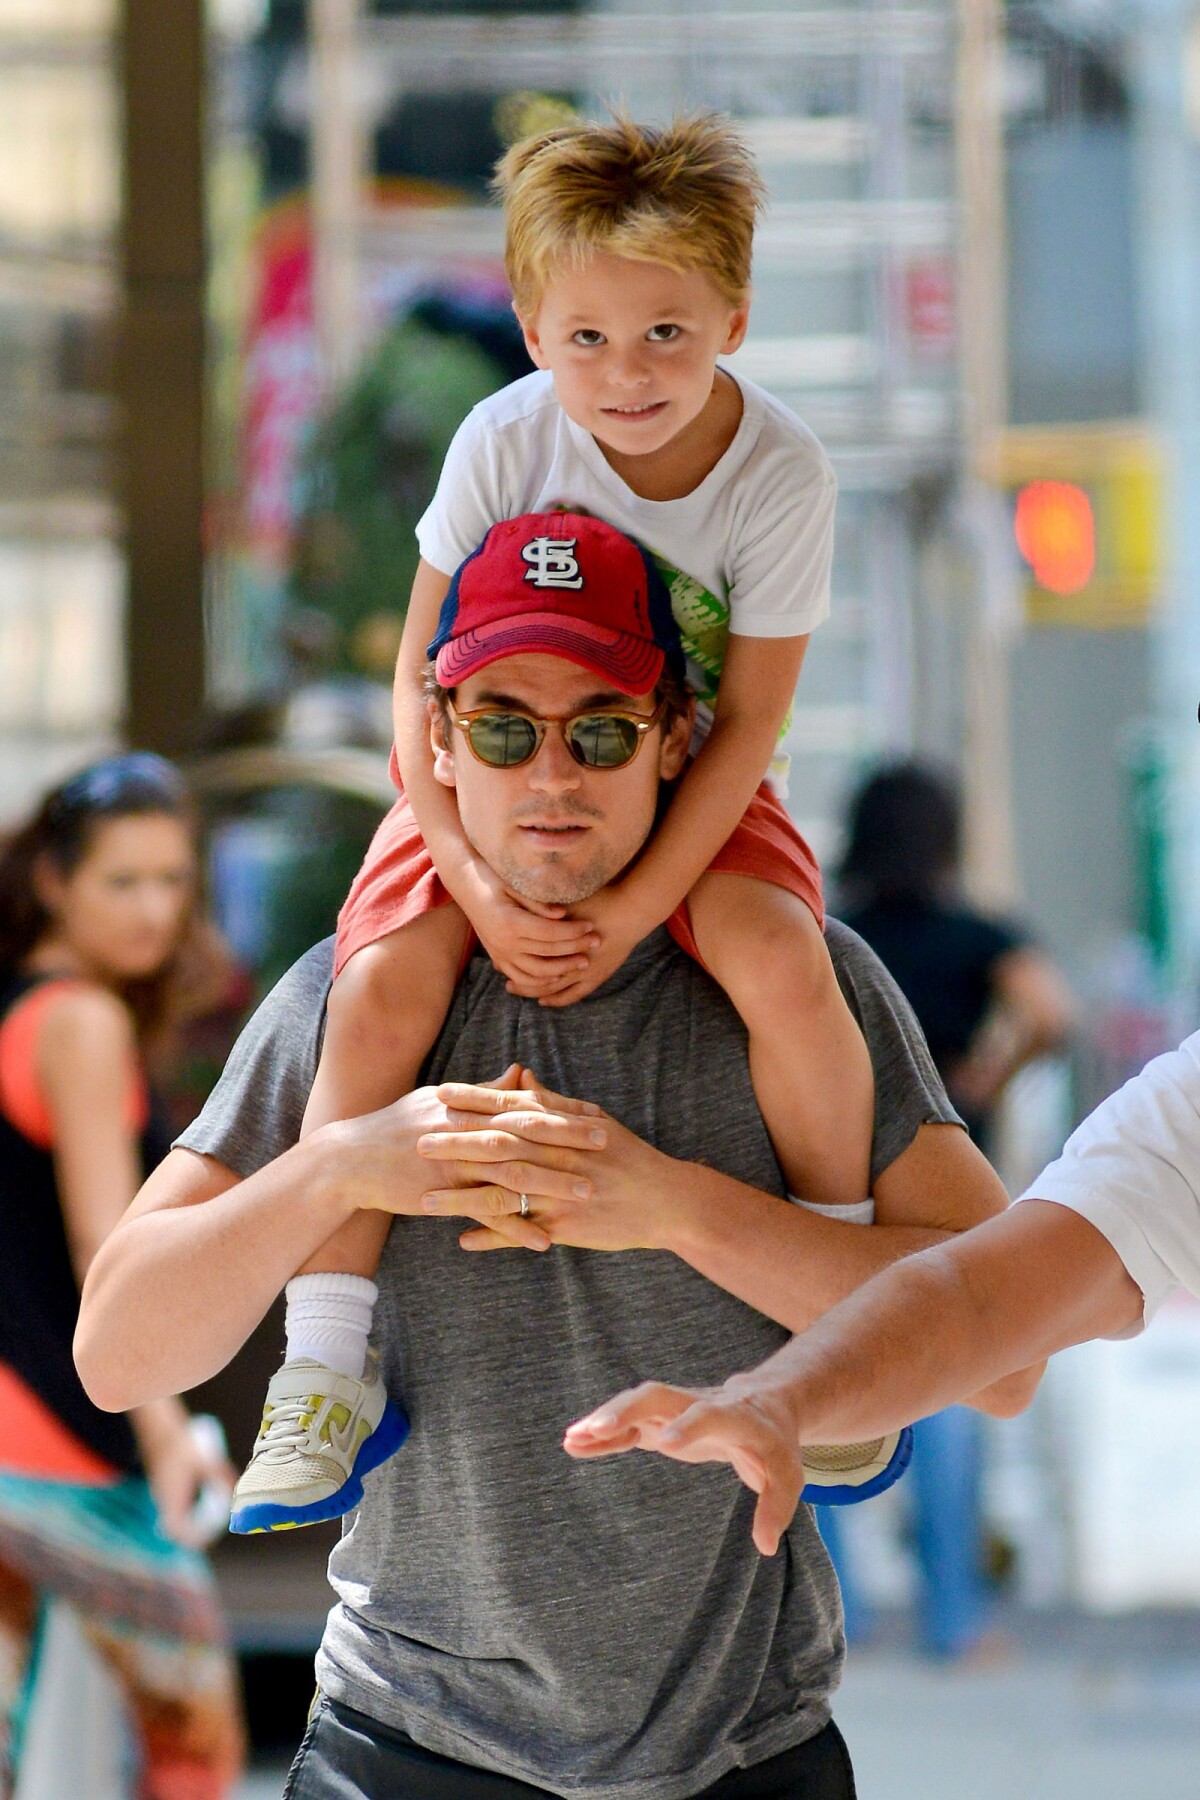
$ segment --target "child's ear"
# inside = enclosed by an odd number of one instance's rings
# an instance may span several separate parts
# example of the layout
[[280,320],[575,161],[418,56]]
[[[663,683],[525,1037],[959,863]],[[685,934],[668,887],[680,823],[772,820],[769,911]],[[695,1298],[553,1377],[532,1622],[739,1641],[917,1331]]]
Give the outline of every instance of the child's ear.
[[729,320],[726,338],[718,354],[731,355],[743,344],[747,332],[750,310],[750,298],[748,294],[745,299],[732,313]]
[[518,312],[514,302],[514,310],[521,328],[526,349],[535,366],[545,370],[549,365],[543,348],[538,330],[536,313],[526,316]]
[[456,787],[455,771],[452,738],[452,727],[447,713],[437,700],[431,698],[427,704],[430,733],[430,742],[434,760],[433,769],[435,779],[442,785],[452,789]]

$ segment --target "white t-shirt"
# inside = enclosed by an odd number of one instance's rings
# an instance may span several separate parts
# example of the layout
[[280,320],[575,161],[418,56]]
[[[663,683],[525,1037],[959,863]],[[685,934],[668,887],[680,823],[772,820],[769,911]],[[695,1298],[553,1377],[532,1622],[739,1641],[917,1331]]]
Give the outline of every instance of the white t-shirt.
[[611,469],[591,434],[570,420],[557,402],[551,374],[538,370],[476,405],[450,444],[434,498],[416,529],[422,558],[447,575],[475,550],[492,524],[521,514],[562,509],[592,513],[629,534],[654,555],[668,582],[688,657],[690,678],[702,703],[713,699],[729,631],[750,637],[790,637],[811,633],[828,615],[836,483],[827,455],[809,429],[779,401],[738,376],[744,412],[733,440],[719,462],[691,494],[668,502],[642,499]]
[[1073,1133],[1061,1154],[1020,1198],[1051,1201],[1068,1207],[1095,1226],[1113,1247],[1144,1296],[1144,1317],[1147,1323],[1169,1292],[1181,1286],[1200,1298],[1200,1036],[1197,1032],[1174,1051],[1158,1057],[1101,1104]]

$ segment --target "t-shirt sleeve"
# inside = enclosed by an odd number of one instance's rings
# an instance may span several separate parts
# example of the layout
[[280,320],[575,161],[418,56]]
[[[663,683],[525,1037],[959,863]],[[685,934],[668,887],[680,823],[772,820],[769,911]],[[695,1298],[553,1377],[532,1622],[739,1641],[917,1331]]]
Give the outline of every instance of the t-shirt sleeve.
[[963,1126],[945,1091],[912,1008],[878,957],[856,933],[832,918],[826,924],[826,941],[838,981],[864,1036],[872,1062],[876,1099],[871,1161],[872,1183],[908,1149],[921,1126],[932,1122]]
[[730,629],[734,634],[757,637],[806,636],[828,617],[837,487],[831,464],[813,440],[802,459],[799,450],[775,455],[754,485],[753,509],[731,555],[729,591]]
[[176,1146],[211,1156],[245,1179],[298,1142],[305,1107],[316,1071],[333,963],[332,937],[305,953],[265,998],[243,1030],[210,1097],[196,1120],[176,1139]]
[[1066,1206],[1093,1225],[1106,1238],[1143,1294],[1146,1323],[1171,1291],[1180,1285],[1200,1298],[1200,1037],[1197,1033],[1175,1051],[1155,1059],[1086,1118],[1068,1140],[1062,1153],[1020,1197],[1021,1201],[1038,1199]]
[[513,514],[503,477],[503,463],[496,434],[478,406],[462,422],[447,451],[434,497],[416,527],[418,544],[423,561],[450,576],[478,546],[492,525]]

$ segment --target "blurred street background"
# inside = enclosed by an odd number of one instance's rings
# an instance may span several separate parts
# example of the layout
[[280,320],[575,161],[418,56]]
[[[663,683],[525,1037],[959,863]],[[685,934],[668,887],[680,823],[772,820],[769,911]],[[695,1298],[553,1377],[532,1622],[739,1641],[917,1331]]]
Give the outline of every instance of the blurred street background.
[[[253,998],[328,929],[388,797],[389,680],[417,554],[413,533],[456,425],[476,401],[529,368],[509,306],[487,177],[504,146],[537,127],[622,100],[636,118],[718,107],[741,121],[772,195],[756,247],[752,330],[731,365],[791,404],[828,447],[840,480],[833,618],[813,639],[791,727],[791,808],[827,870],[840,864],[851,795],[879,767],[913,757],[946,773],[963,795],[962,892],[973,907],[1018,925],[1070,984],[1076,1015],[1069,1043],[1023,1070],[1000,1100],[988,1146],[1014,1193],[1048,1161],[1082,1113],[1200,1018],[1200,14],[1182,0],[973,0],[862,4],[412,0],[0,0],[0,832],[52,782],[120,743],[178,757],[204,801],[210,898],[245,975],[228,1008],[192,1040],[172,1098],[181,1121],[198,1109]],[[922,1532],[908,1483],[842,1522],[854,1641],[840,1716],[860,1765],[863,1799],[1195,1797],[1200,1774],[1200,1308],[1177,1300],[1136,1343],[1088,1346],[1060,1359],[1030,1416],[987,1431],[976,1462],[984,1596],[970,1640],[934,1661],[922,1629]],[[281,1545],[230,1541],[215,1552],[240,1652],[264,1800],[301,1728],[323,1611],[325,1535],[314,1530]],[[199,1404],[221,1415],[240,1459],[282,1337],[275,1316]]]

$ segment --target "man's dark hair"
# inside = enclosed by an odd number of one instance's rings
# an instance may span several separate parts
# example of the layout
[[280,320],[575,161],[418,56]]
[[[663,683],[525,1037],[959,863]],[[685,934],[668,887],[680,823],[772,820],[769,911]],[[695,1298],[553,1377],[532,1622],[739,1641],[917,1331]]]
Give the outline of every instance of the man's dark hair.
[[848,842],[839,873],[848,901],[857,906],[883,899],[933,903],[957,875],[960,854],[961,806],[957,785],[944,771],[916,762],[904,762],[885,767],[871,776],[856,794],[849,809]]
[[[694,698],[692,690],[684,679],[664,663],[662,674],[653,691],[655,705],[664,704],[664,714],[661,722],[664,733],[668,732],[677,719],[687,713]],[[437,682],[434,663],[430,662],[425,666],[424,685],[426,696],[438,704],[445,718],[447,714],[447,702],[452,699],[454,690],[443,687]]]

